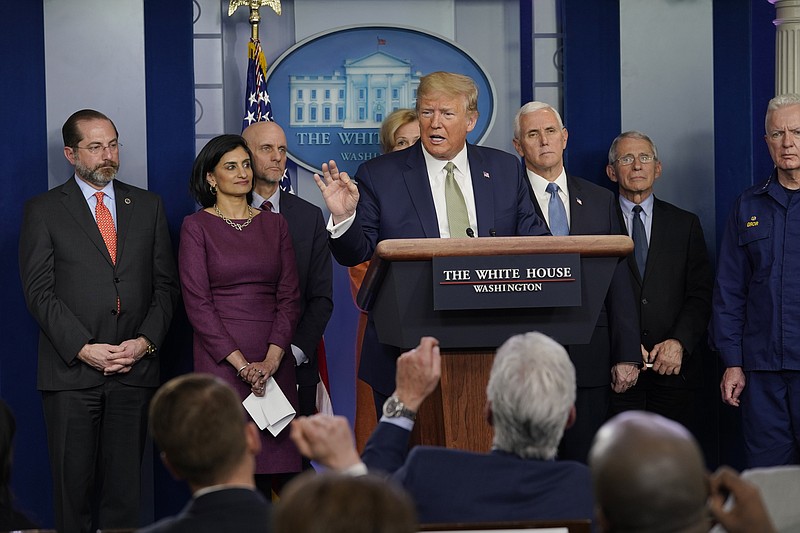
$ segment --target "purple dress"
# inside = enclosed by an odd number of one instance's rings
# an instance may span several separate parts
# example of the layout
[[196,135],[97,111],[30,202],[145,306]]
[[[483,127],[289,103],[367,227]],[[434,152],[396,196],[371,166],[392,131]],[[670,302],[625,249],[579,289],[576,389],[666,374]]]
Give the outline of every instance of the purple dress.
[[[201,210],[185,218],[182,226],[179,250],[179,268],[185,308],[194,330],[194,368],[196,372],[210,373],[222,378],[235,389],[242,399],[250,394],[250,387],[236,376],[236,370],[224,359],[238,348],[248,361],[263,361],[270,344],[276,344],[286,350],[274,378],[293,406],[298,409],[294,359],[290,345],[300,315],[298,280],[295,257],[287,224],[283,216],[265,211],[254,217],[250,225],[239,232],[217,216]],[[301,456],[289,437],[288,427],[275,438],[267,430],[261,431],[262,449],[256,460],[256,473],[264,474],[301,471]]]

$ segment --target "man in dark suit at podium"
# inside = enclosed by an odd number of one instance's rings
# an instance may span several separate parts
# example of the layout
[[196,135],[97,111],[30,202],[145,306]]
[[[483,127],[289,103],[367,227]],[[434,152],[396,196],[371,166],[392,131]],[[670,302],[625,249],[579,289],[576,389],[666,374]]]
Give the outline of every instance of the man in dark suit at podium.
[[[314,176],[332,217],[327,227],[331,235],[329,243],[334,256],[341,265],[353,266],[370,259],[377,243],[384,239],[401,238],[455,238],[473,236],[545,235],[547,229],[534,211],[519,163],[512,155],[495,149],[467,144],[466,135],[475,128],[477,117],[477,88],[472,79],[459,74],[435,72],[420,78],[416,108],[420,124],[420,142],[408,149],[383,155],[360,165],[353,180],[344,172],[339,171],[334,161],[322,165],[323,176]],[[395,362],[401,349],[379,343],[373,319],[370,315],[363,343],[359,377],[372,387],[378,412],[394,388]]]
[[607,175],[619,188],[618,210],[621,222],[634,240],[636,250],[627,259],[630,280],[637,295],[643,355],[646,365],[634,387],[612,398],[611,414],[629,410],[648,410],[676,421],[698,434],[697,397],[701,382],[703,342],[711,311],[712,272],[702,228],[696,215],[657,198],[652,194],[655,181],[661,175],[662,165],[655,145],[649,137],[637,131],[621,133],[612,143],[608,156]]
[[[567,145],[568,133],[558,112],[546,103],[530,101],[517,112],[514,125],[514,146],[525,162],[527,181],[537,214],[544,219],[553,235],[622,235],[613,192],[565,172],[562,154]],[[570,356],[576,368],[578,392],[576,406],[580,414],[575,425],[564,434],[559,451],[559,458],[585,461],[594,435],[606,418],[611,395],[625,392],[636,383],[641,359],[637,318],[633,292],[624,262],[620,262],[615,272],[589,344],[567,346]]]
[[409,438],[417,411],[422,402],[436,387],[439,381],[441,360],[436,339],[424,337],[417,348],[398,358],[394,409],[385,413],[359,459],[345,418],[320,416],[295,420],[291,436],[302,453],[335,470],[357,474],[366,470],[387,472],[413,497],[420,523],[537,520],[593,519],[593,499],[588,466],[577,462],[554,460],[563,431],[575,420],[575,370],[564,348],[542,333],[532,332],[511,337],[497,350],[487,386],[486,418],[495,430],[491,453],[478,453],[440,447],[416,446],[408,453]]

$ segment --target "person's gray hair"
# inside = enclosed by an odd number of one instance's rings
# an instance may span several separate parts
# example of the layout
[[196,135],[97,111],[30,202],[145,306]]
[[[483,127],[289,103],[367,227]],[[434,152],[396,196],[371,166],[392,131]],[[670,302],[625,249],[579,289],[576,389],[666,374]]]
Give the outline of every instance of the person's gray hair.
[[560,128],[564,128],[562,119],[558,111],[550,105],[546,103],[538,101],[533,101],[527,103],[520,108],[514,118],[514,139],[519,140],[521,135],[520,125],[521,117],[526,114],[534,112],[543,109],[551,110],[555,115]]
[[537,332],[531,332],[510,337],[497,351],[487,387],[487,397],[490,405],[494,430],[493,447],[525,458],[548,459],[554,458],[576,396],[576,385],[575,370],[564,347],[545,335]]
[[769,101],[765,118],[765,132],[768,133],[768,127],[769,119],[773,111],[783,107],[794,105],[800,105],[800,94],[787,93],[776,96]]
[[649,143],[653,152],[654,158],[657,162],[659,160],[657,148],[655,144],[650,137],[643,133],[632,129],[631,131],[623,132],[614,139],[610,147],[608,154],[608,164],[611,165],[618,159],[617,146],[622,139],[629,138],[642,140]]

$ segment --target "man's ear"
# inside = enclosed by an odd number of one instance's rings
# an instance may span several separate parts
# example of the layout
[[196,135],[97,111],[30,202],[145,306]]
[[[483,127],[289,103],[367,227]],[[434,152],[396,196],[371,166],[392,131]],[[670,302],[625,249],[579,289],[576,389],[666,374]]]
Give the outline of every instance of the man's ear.
[[567,429],[573,426],[576,420],[577,416],[576,408],[573,404],[570,409],[566,423],[565,428],[566,429]]
[[487,400],[484,406],[484,415],[487,422],[492,428],[493,426],[493,414],[491,406],[491,402],[487,399]]
[[173,478],[177,480],[181,480],[183,479],[176,471],[172,466],[165,452],[161,451],[160,456],[161,460],[165,467]]
[[617,183],[617,177],[613,165],[609,164],[606,167],[606,173],[609,178],[612,182]]
[[64,154],[66,158],[70,163],[70,164],[74,166],[75,164],[75,152],[73,148],[65,146],[63,149]]
[[259,430],[255,423],[251,422],[248,422],[245,427],[245,435],[247,443],[247,450],[254,456],[260,453],[262,445]]

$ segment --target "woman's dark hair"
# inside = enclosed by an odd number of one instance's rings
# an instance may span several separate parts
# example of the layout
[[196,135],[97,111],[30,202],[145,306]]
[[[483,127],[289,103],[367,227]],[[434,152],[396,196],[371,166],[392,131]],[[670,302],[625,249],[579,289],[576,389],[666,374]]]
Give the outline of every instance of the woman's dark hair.
[[5,509],[10,509],[12,504],[12,499],[10,489],[11,472],[13,445],[13,439],[16,427],[14,418],[11,412],[5,403],[0,399],[0,510]]
[[[194,199],[204,208],[214,205],[216,199],[209,186],[206,179],[207,174],[213,170],[225,154],[239,147],[245,149],[252,162],[252,154],[243,137],[232,134],[225,134],[213,138],[205,145],[197,156],[194,162],[190,179],[189,190]],[[252,200],[252,190],[247,196],[248,205]],[[256,180],[253,179],[253,186]]]

